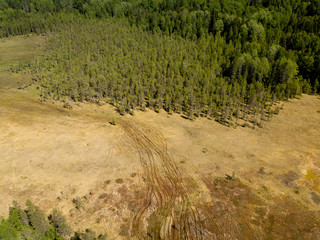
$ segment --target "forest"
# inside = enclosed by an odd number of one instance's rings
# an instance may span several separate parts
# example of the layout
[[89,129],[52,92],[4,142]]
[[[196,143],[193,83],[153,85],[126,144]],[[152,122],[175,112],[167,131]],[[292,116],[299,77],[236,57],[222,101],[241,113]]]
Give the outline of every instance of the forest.
[[[318,207],[320,203],[318,149],[319,98],[302,94],[316,95],[320,93],[320,0],[45,0],[0,0],[0,38],[6,40],[18,35],[20,39],[29,39],[38,51],[25,62],[16,61],[2,72],[7,82],[13,76],[17,83],[14,87],[1,88],[1,133],[3,137],[1,158],[8,167],[2,171],[10,192],[9,198],[25,199],[27,190],[39,202],[46,201],[53,196],[57,200],[55,189],[67,189],[72,196],[93,187],[98,190],[83,213],[79,209],[80,197],[71,200],[77,211],[75,216],[63,206],[63,213],[57,210],[44,211],[29,200],[23,205],[13,202],[6,218],[0,217],[0,239],[87,240],[106,240],[108,235],[100,235],[83,226],[89,226],[99,233],[98,223],[112,238],[167,239],[271,239],[316,238],[320,235]],[[259,130],[284,108],[277,124]],[[251,127],[235,131],[214,122],[230,127]],[[201,117],[214,121],[192,121]],[[49,194],[45,188],[55,182]],[[16,175],[16,167],[20,164],[21,174]],[[34,35],[41,39],[36,47]],[[35,178],[40,183],[35,190]],[[114,107],[100,107],[107,103]],[[0,50],[2,59],[7,57]],[[70,203],[71,197],[63,200]],[[20,179],[27,179],[20,185]],[[76,225],[81,229],[71,229]],[[57,181],[58,171],[61,179]]]
[[80,231],[74,232],[67,222],[64,215],[58,210],[53,210],[52,214],[47,217],[44,213],[39,207],[35,205],[29,200],[27,200],[25,209],[21,208],[21,207],[17,202],[13,201],[12,207],[10,207],[9,212],[9,216],[7,219],[0,221],[0,239],[21,239],[54,240],[64,240],[68,239],[75,240],[106,240],[108,235],[100,235],[96,238],[96,233],[89,229],[87,229],[83,232]]
[[0,37],[33,33],[48,33],[49,41],[45,54],[34,61],[20,66],[10,71],[21,71],[33,73],[40,86],[42,100],[50,99],[98,102],[104,101],[116,106],[120,114],[134,114],[134,110],[152,109],[158,112],[163,109],[169,113],[181,113],[190,119],[201,116],[211,118],[223,123],[251,122],[253,126],[260,125],[279,110],[272,106],[278,101],[298,96],[303,93],[314,94],[319,92],[320,58],[320,1],[316,0],[307,1],[293,0],[271,1],[261,0],[244,1],[224,0],[165,0],[161,1],[149,0],[39,0],[0,0]]

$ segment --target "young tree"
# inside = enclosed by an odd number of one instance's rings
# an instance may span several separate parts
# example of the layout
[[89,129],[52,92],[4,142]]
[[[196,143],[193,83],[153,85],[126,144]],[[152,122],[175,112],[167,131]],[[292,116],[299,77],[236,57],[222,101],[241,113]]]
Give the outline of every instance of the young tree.
[[52,214],[49,218],[51,225],[55,228],[57,233],[61,236],[66,237],[70,236],[72,233],[73,232],[71,228],[67,223],[66,219],[62,214],[61,212],[55,209]]
[[29,200],[28,199],[26,203],[27,207],[26,212],[31,225],[35,230],[41,234],[44,234],[50,230],[50,225],[45,216],[43,212]]

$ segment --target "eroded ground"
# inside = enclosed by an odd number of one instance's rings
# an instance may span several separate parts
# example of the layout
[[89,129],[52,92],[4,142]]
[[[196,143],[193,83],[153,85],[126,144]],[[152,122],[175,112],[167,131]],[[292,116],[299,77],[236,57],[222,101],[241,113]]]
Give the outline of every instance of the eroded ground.
[[[62,210],[75,229],[91,228],[99,232],[108,232],[110,239],[139,239],[144,238],[165,239],[317,239],[320,235],[320,97],[306,95],[284,103],[284,109],[269,122],[265,122],[263,128],[229,128],[211,120],[201,119],[189,121],[176,114],[156,113],[151,111],[120,117],[110,105],[74,104],[72,110],[64,109],[59,102],[38,102],[35,85],[20,90],[1,79],[2,83],[0,90],[0,193],[0,215],[6,216],[12,200],[16,200],[22,204],[29,199],[49,213],[54,207]],[[14,75],[15,79],[25,79],[25,75]],[[109,123],[114,117],[116,123],[115,127]]]

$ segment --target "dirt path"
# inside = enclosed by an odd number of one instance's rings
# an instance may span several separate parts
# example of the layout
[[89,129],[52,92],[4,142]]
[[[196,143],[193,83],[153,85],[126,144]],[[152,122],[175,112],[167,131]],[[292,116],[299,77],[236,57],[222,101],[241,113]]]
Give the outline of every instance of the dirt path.
[[[139,128],[129,123],[121,121],[121,128],[128,134],[138,150],[140,161],[144,170],[144,174],[146,178],[147,190],[146,196],[137,214],[134,216],[132,224],[133,232],[139,239],[146,235],[141,230],[145,228],[142,224],[144,218],[149,215],[160,213],[164,217],[153,226],[149,226],[148,234],[151,238],[160,239],[175,239],[179,236],[185,238],[193,239],[193,234],[198,240],[202,237],[197,236],[197,232],[192,233],[190,223],[197,225],[198,221],[197,213],[191,209],[191,215],[186,213],[186,208],[182,207],[178,214],[176,212],[178,206],[188,205],[188,195],[186,183],[187,176],[177,167],[177,165],[168,153],[166,143],[159,132],[155,134],[150,131]],[[171,226],[178,221],[179,234],[177,234]],[[187,219],[191,217],[192,219]]]

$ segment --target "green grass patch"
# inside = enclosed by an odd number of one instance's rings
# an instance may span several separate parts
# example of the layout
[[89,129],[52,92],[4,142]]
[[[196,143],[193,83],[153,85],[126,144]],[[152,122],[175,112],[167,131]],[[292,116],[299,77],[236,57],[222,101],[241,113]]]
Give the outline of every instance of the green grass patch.
[[17,67],[19,65],[31,60],[37,55],[41,53],[45,41],[45,37],[41,36],[19,36],[17,37],[0,39],[0,88],[12,88],[22,86],[29,83],[31,80],[31,75],[10,73],[8,70],[13,67]]

